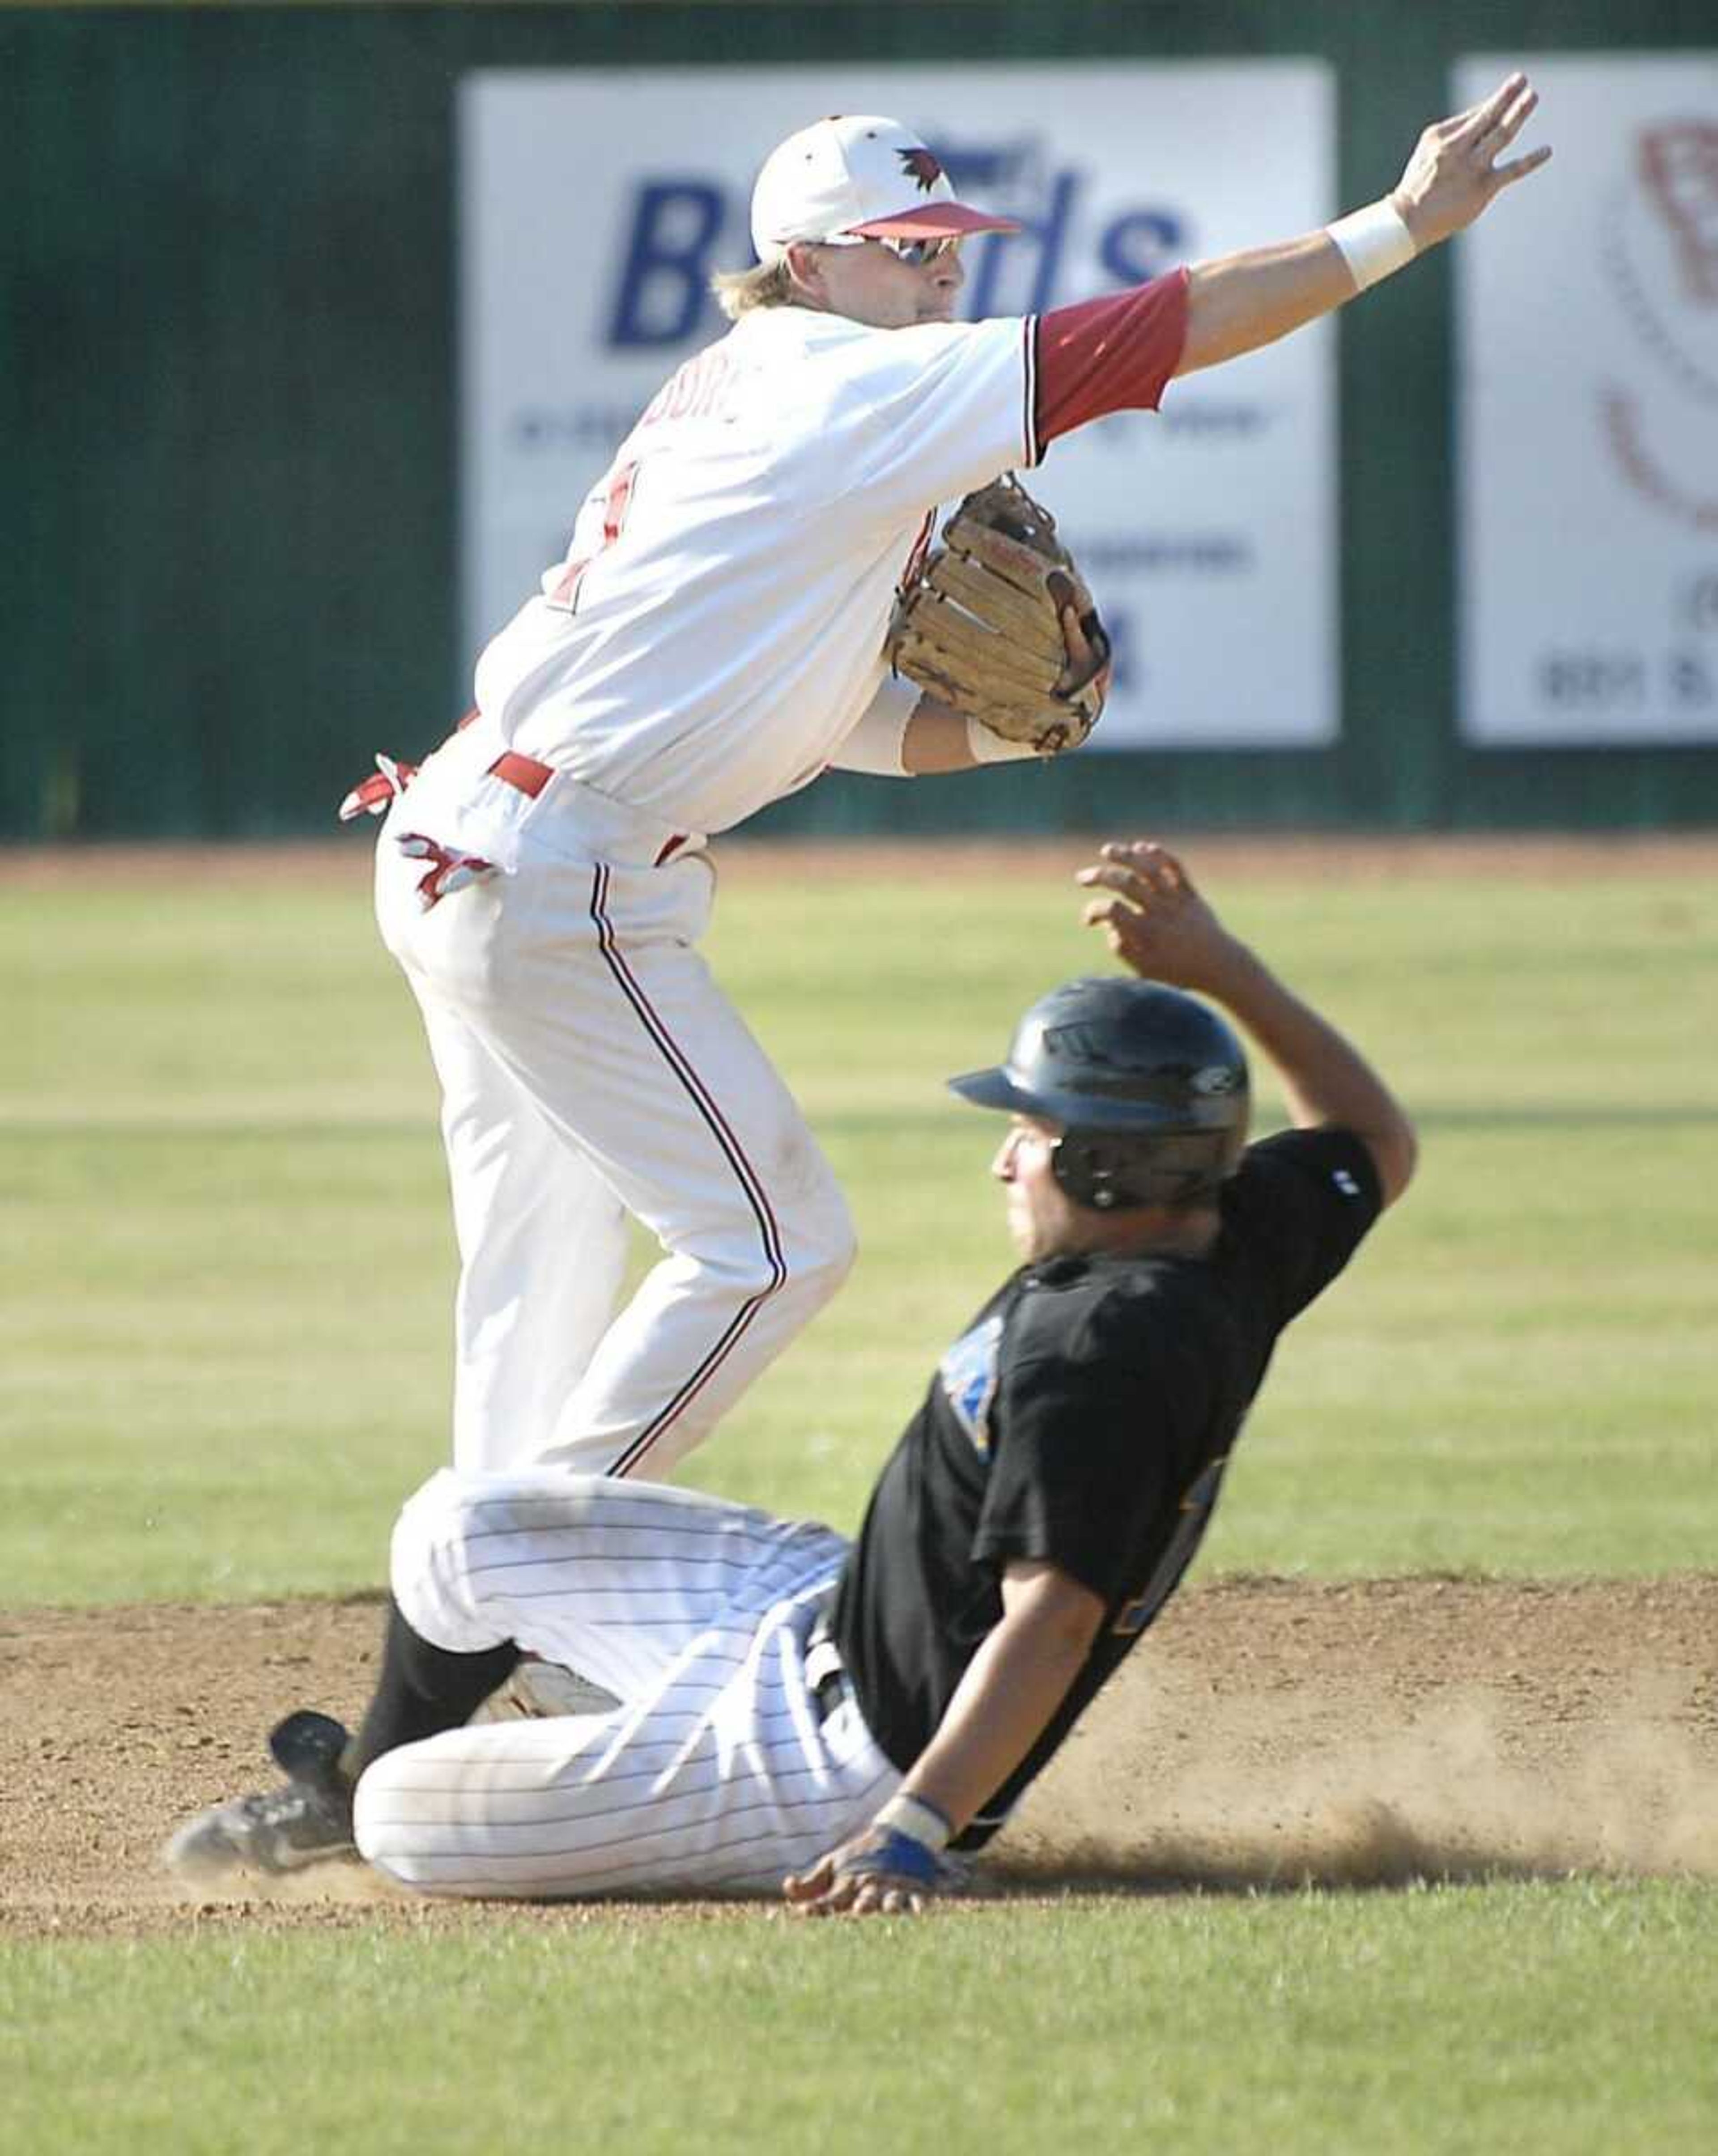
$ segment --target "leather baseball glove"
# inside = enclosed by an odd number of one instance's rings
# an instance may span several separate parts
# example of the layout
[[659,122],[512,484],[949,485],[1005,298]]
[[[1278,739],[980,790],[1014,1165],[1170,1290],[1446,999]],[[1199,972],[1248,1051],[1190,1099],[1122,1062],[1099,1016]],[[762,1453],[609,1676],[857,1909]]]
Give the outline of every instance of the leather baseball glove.
[[[1112,651],[1088,588],[1056,532],[1053,517],[1011,478],[1000,479],[968,495],[947,520],[938,547],[898,598],[885,646],[895,670],[932,696],[1009,741],[1028,743],[1042,756],[1078,746],[1089,735],[1103,709]],[[1063,612],[1072,607],[1090,653],[1074,657],[1064,630]]]

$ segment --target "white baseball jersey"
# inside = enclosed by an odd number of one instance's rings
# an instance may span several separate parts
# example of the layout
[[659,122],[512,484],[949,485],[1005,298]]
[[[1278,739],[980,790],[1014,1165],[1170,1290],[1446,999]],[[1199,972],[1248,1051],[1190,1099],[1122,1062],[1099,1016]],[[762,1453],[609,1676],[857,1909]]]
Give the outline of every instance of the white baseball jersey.
[[567,556],[481,656],[476,700],[507,745],[682,829],[714,834],[808,782],[828,764],[884,680],[883,636],[892,603],[933,505],[1033,460],[1031,322],[1017,319],[884,331],[800,308],[759,309],[681,368],[650,405],[584,505]]
[[[1181,275],[1034,318],[879,330],[802,308],[759,309],[676,372],[641,418],[580,513],[569,552],[481,660],[478,720],[431,757],[391,811],[378,862],[378,918],[419,1001],[443,1092],[443,1127],[462,1268],[456,1310],[455,1460],[490,1471],[546,1458],[593,1472],[666,1474],[836,1288],[853,1259],[853,1229],[834,1176],[781,1081],[697,955],[712,891],[701,843],[835,764],[900,773],[900,739],[917,693],[887,678],[882,649],[892,603],[939,504],[1038,457],[1042,444],[1108,410],[1155,404],[1182,349],[1186,282]],[[481,856],[502,872],[422,911],[419,861],[392,842],[417,838]],[[629,1213],[654,1234],[666,1255],[616,1319]]]

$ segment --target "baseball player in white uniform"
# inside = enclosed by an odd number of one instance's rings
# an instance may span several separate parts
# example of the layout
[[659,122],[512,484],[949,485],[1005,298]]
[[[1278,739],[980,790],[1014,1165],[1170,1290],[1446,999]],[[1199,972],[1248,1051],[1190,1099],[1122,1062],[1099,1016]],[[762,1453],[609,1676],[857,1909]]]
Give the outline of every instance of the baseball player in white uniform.
[[[439,1078],[459,1250],[454,1461],[463,1471],[556,1462],[589,1473],[662,1476],[837,1287],[853,1260],[853,1229],[835,1178],[787,1090],[697,954],[713,891],[706,840],[833,767],[907,776],[1025,752],[887,676],[882,644],[896,594],[928,539],[936,506],[1043,454],[1056,437],[1113,410],[1155,408],[1171,377],[1238,356],[1328,312],[1462,226],[1549,152],[1499,162],[1535,102],[1519,75],[1479,107],[1427,131],[1391,195],[1323,230],[1036,316],[955,323],[963,237],[1008,224],[958,200],[932,151],[895,121],[829,118],[789,138],[764,164],[752,203],[758,270],[724,282],[733,329],[682,366],[647,408],[583,506],[566,555],[481,657],[473,717],[414,775],[386,762],[353,804],[387,809],[376,871],[378,921],[420,1004]],[[664,1254],[623,1312],[615,1317],[629,1211],[653,1231]]]

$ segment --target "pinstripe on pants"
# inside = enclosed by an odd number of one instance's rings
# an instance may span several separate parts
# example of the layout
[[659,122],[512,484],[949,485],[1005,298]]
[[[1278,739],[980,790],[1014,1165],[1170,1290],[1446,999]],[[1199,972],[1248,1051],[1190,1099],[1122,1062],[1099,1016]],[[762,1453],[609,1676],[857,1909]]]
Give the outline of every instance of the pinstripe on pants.
[[901,1780],[848,1701],[823,1720],[805,1681],[805,1643],[847,1547],[834,1532],[678,1489],[545,1470],[497,1477],[440,1473],[404,1507],[393,1539],[393,1593],[410,1625],[436,1645],[469,1653],[513,1638],[524,1649],[575,1666],[621,1702],[606,1714],[464,1727],[383,1756],[363,1777],[357,1799],[357,1843],[366,1859],[399,1881],[430,1892],[528,1897],[666,1892],[767,1892],[856,1829]]

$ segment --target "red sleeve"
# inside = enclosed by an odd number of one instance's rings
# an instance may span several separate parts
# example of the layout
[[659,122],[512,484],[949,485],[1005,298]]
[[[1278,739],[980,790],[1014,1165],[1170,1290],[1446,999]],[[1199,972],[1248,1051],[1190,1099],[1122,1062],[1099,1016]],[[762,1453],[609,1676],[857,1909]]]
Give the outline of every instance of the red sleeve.
[[1038,456],[1051,441],[1097,418],[1125,409],[1155,409],[1185,348],[1189,272],[1183,267],[1140,286],[1050,311],[1037,319],[1033,421]]

